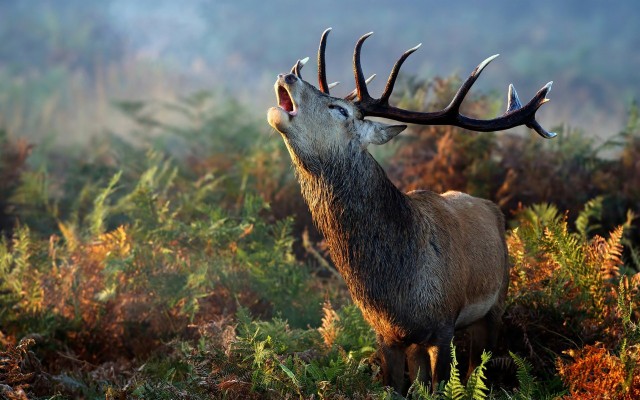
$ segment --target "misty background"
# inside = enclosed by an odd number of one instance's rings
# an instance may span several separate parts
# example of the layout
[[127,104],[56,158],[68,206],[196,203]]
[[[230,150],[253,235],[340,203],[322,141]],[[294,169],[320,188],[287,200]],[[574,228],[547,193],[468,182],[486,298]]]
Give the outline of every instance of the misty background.
[[553,79],[552,101],[540,110],[538,119],[548,129],[564,124],[603,138],[617,132],[624,124],[629,107],[640,91],[640,25],[635,22],[640,3],[571,0],[545,1],[444,2],[440,1],[338,1],[306,2],[282,0],[259,1],[239,0],[230,1],[104,0],[96,3],[80,0],[0,1],[0,126],[15,136],[24,136],[36,141],[47,137],[64,144],[78,143],[109,130],[126,136],[127,121],[112,104],[117,100],[166,101],[202,90],[214,92],[219,100],[236,99],[257,119],[264,118],[267,108],[275,104],[273,84],[277,73],[288,71],[298,58],[311,57],[302,75],[315,85],[317,45],[323,29],[333,27],[327,50],[328,80],[343,82],[332,94],[344,95],[353,89],[351,58],[355,42],[365,32],[376,32],[364,46],[362,59],[365,75],[379,74],[371,85],[373,94],[379,94],[394,62],[403,51],[421,42],[423,47],[406,62],[402,73],[420,78],[457,74],[464,78],[481,61],[492,54],[502,54],[485,71],[472,91],[494,93],[505,99],[508,83],[514,83],[522,100],[527,102],[541,86]]

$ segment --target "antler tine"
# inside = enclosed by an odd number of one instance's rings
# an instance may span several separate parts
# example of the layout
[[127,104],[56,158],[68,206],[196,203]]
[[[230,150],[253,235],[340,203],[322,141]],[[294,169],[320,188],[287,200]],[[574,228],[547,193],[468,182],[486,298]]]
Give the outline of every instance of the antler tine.
[[[503,116],[505,116],[522,108],[522,105],[513,84],[510,84],[508,90],[507,110]],[[551,88],[553,82],[549,82],[544,87],[539,90],[530,102],[530,104],[533,104],[536,110],[545,103],[549,101],[546,97]],[[549,132],[542,128],[535,119],[525,124],[528,127],[536,131],[541,136],[548,139],[558,136],[553,132]]]
[[400,58],[396,62],[390,74],[386,85],[383,93],[379,100],[381,104],[387,104],[392,92],[399,72],[402,65],[406,59],[422,45],[422,42],[416,46],[404,52]]
[[[343,98],[346,99],[344,100],[350,101],[354,100],[357,96],[358,94],[357,89],[355,89]],[[369,84],[376,76],[376,74],[374,74],[365,80],[365,84]]]
[[485,67],[492,61],[500,55],[496,54],[490,57],[489,57],[482,62],[475,68],[467,79],[459,89],[449,105],[447,106],[446,110],[450,110],[457,113],[463,101],[470,89],[478,78]]
[[300,73],[301,70],[308,61],[310,57],[305,57],[304,59],[300,60],[297,61],[294,65],[291,70],[291,73],[296,75],[298,78],[302,79],[301,72]]
[[301,65],[300,67],[301,60],[298,60],[294,65],[291,70],[290,73],[294,74],[300,78],[301,78],[300,69],[301,71]]
[[516,110],[522,107],[522,105],[520,101],[514,86],[513,84],[510,84],[508,88],[508,93],[507,95],[508,99],[507,106],[507,110],[504,112],[507,113]]
[[318,51],[318,78],[319,88],[323,93],[330,94],[329,92],[330,88],[327,82],[326,73],[325,51],[326,49],[327,38],[332,28],[327,28],[322,34],[320,43]]
[[[546,97],[550,90],[553,83],[553,81],[549,81],[544,87],[539,90],[529,104],[535,104],[535,110],[544,104],[550,100]],[[535,111],[532,120],[525,125],[534,130],[541,136],[545,138],[550,139],[556,137],[558,133],[546,131],[535,119]],[[517,97],[517,93],[515,96]],[[514,92],[515,94],[515,87]]]
[[360,102],[367,101],[371,99],[367,88],[366,81],[364,77],[360,60],[361,49],[362,45],[367,38],[373,34],[373,32],[369,32],[361,37],[356,44],[354,51],[353,62],[354,73],[355,79],[357,96]]

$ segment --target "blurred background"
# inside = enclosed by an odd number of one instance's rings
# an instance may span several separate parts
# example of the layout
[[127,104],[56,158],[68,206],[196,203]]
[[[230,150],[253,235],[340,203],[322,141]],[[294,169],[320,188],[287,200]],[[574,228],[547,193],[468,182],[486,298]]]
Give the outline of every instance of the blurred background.
[[[311,57],[302,74],[315,85],[317,45],[324,28],[333,27],[327,50],[328,80],[343,82],[331,94],[344,95],[354,88],[351,59],[355,42],[364,33],[375,31],[362,50],[364,74],[378,74],[370,93],[380,93],[392,65],[405,50],[421,42],[423,47],[405,63],[390,102],[411,110],[430,111],[444,108],[471,70],[487,57],[500,52],[465,99],[463,113],[483,120],[504,112],[508,83],[514,83],[523,102],[552,79],[551,102],[537,113],[539,123],[559,136],[548,141],[522,127],[499,133],[477,133],[450,126],[412,126],[385,146],[371,146],[374,155],[400,189],[458,190],[496,202],[506,216],[513,267],[503,334],[489,369],[490,382],[509,398],[553,398],[569,392],[575,398],[640,398],[640,314],[633,305],[640,304],[640,111],[636,100],[640,94],[640,2],[581,0],[545,1],[424,1],[157,0],[0,0],[0,371],[0,397],[16,399],[166,398],[181,399],[292,397],[345,398],[389,398],[375,378],[375,336],[353,304],[303,201],[284,143],[266,121],[266,109],[276,104],[273,84],[278,73],[289,71],[298,58]],[[531,360],[531,368],[509,355],[511,351]]]
[[422,47],[405,65],[402,72],[422,78],[458,74],[465,77],[482,59],[499,52],[501,56],[488,68],[474,89],[506,96],[507,85],[514,82],[521,98],[528,100],[543,84],[553,79],[552,103],[541,110],[540,119],[546,127],[562,124],[589,130],[589,134],[604,137],[620,130],[632,99],[638,95],[640,84],[640,26],[631,19],[640,9],[636,2],[566,1],[493,1],[478,6],[472,1],[447,2],[435,1],[408,2],[332,1],[305,3],[284,0],[260,1],[238,0],[138,1],[27,0],[0,2],[0,123],[13,135],[40,139],[53,136],[56,143],[79,143],[108,129],[126,136],[127,120],[111,103],[121,100],[168,100],[204,89],[239,100],[253,114],[261,116],[275,102],[272,86],[276,73],[288,70],[299,57],[311,56],[305,78],[315,77],[315,54],[321,31],[333,26],[327,53],[329,80],[343,82],[335,92],[340,95],[352,90],[351,57],[355,40],[365,32],[376,31],[363,50],[365,74],[378,73],[378,79],[372,84],[374,93],[380,90],[393,63],[404,50],[422,42]]

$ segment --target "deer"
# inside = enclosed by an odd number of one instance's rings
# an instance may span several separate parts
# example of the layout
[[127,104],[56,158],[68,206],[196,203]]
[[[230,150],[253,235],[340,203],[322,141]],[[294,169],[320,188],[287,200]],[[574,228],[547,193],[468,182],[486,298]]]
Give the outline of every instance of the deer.
[[403,395],[409,387],[405,375],[426,384],[429,370],[431,390],[435,391],[440,380],[449,380],[451,359],[450,346],[456,332],[467,328],[470,339],[469,374],[479,363],[483,350],[495,347],[501,323],[509,281],[509,263],[505,235],[505,219],[500,209],[493,202],[454,191],[439,194],[424,189],[403,194],[390,180],[383,169],[368,151],[368,146],[387,143],[407,128],[406,124],[388,124],[364,117],[378,117],[397,122],[424,125],[451,125],[479,132],[494,132],[525,125],[547,139],[557,136],[545,130],[536,120],[536,110],[546,102],[552,82],[544,86],[526,105],[522,105],[513,86],[509,84],[507,110],[502,116],[486,120],[464,116],[459,110],[463,100],[482,71],[497,55],[488,58],[478,65],[460,87],[448,106],[438,112],[419,112],[397,108],[388,103],[402,64],[420,45],[405,51],[393,66],[380,99],[372,98],[366,86],[375,75],[365,79],[360,59],[362,44],[373,32],[363,35],[356,43],[353,58],[355,89],[344,98],[332,97],[329,90],[339,83],[327,84],[325,54],[329,28],[322,33],[318,53],[318,88],[302,79],[301,71],[308,58],[296,62],[290,72],[278,75],[274,84],[278,106],[268,109],[268,122],[282,137],[290,155],[302,195],[311,212],[314,223],[325,238],[332,261],[345,282],[352,299],[376,334],[383,383]]

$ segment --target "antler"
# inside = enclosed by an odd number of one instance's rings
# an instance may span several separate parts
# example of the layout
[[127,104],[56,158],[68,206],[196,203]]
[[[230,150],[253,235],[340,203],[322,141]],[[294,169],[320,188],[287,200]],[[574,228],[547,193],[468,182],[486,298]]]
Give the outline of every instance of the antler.
[[[535,113],[541,105],[549,101],[546,96],[550,90],[552,82],[548,83],[523,107],[512,84],[509,86],[507,110],[502,116],[488,120],[479,120],[460,114],[459,109],[465,97],[485,67],[499,55],[495,55],[486,59],[476,67],[459,89],[450,104],[441,111],[433,112],[417,112],[390,106],[388,102],[401,66],[408,57],[420,47],[419,45],[406,51],[398,60],[393,67],[382,95],[379,99],[375,99],[370,96],[367,87],[368,80],[365,80],[360,61],[360,56],[362,44],[374,32],[370,32],[362,36],[355,45],[353,64],[356,87],[355,92],[357,98],[356,105],[365,116],[381,117],[398,121],[426,125],[451,125],[482,132],[505,130],[522,124],[534,130],[544,138],[555,138],[556,133],[546,131],[535,119]],[[324,47],[321,41],[322,58],[324,63]],[[351,99],[355,97],[352,92],[346,99]],[[324,31],[323,41],[327,40]],[[324,77],[324,64],[322,73]]]
[[329,94],[330,87],[327,83],[326,72],[326,67],[325,56],[326,44],[327,38],[332,28],[327,28],[322,34],[318,52],[317,60],[318,64],[318,82],[320,91],[324,93]]
[[[334,82],[330,84],[327,84],[325,54],[327,37],[332,28],[328,28],[322,33],[320,44],[318,51],[318,88],[324,93],[329,94],[329,90],[339,84],[339,82]],[[308,61],[308,57],[297,61],[291,69],[291,73],[296,75],[298,78],[302,79],[301,70]]]
[[301,72],[301,70],[306,63],[308,62],[309,58],[310,57],[305,57],[305,58],[301,60],[297,60],[296,64],[294,64],[293,68],[292,66],[291,73],[296,75],[298,78],[302,79]]

